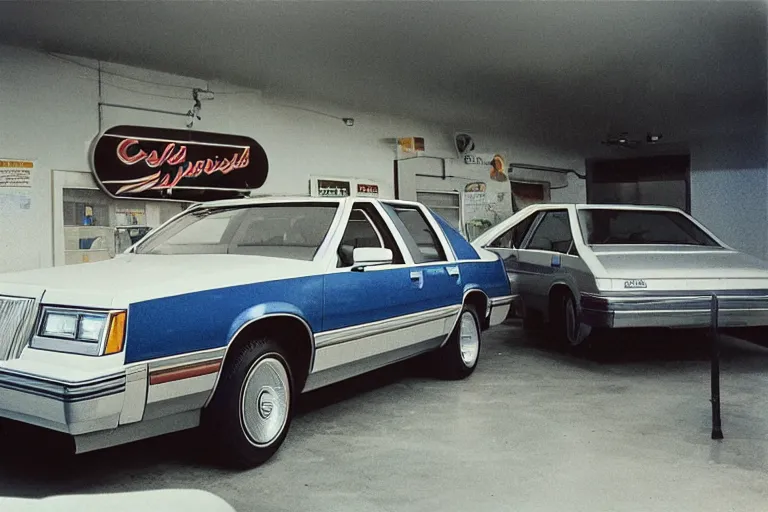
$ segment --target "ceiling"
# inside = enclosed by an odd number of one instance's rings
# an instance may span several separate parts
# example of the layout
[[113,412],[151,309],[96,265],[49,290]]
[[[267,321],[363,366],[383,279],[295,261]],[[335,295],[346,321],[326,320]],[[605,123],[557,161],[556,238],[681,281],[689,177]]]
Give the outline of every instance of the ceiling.
[[609,131],[631,130],[643,138],[647,130],[659,131],[677,141],[723,131],[765,129],[768,55],[766,51],[766,2],[554,1],[374,2],[263,2],[245,1],[130,2],[0,1],[0,42],[94,58],[253,87],[270,94],[341,105],[354,110],[406,116],[442,123],[457,129],[498,130],[552,144],[559,142],[580,147],[598,145]]

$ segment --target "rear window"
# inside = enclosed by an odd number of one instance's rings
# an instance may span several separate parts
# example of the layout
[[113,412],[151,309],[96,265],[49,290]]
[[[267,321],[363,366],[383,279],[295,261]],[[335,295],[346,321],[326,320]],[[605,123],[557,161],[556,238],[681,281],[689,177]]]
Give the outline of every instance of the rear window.
[[579,220],[585,243],[589,245],[689,245],[719,247],[718,243],[684,215],[677,212],[667,211],[608,209],[580,209]]

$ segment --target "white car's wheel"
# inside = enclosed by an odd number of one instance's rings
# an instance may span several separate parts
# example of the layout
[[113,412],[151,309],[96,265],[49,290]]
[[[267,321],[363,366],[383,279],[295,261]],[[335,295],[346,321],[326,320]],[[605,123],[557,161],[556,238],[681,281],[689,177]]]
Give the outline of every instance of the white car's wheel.
[[268,460],[277,451],[287,435],[292,417],[295,393],[289,359],[284,349],[277,343],[267,338],[248,342],[227,357],[216,392],[209,406],[204,410],[203,425],[208,434],[206,441],[214,444],[220,457],[229,465],[240,467],[254,467]]
[[445,378],[455,380],[466,378],[473,372],[477,365],[480,353],[481,343],[481,336],[480,325],[474,308],[470,305],[464,305],[457,322],[445,345],[434,353],[433,361],[440,375]]
[[582,323],[577,310],[576,302],[571,294],[566,294],[563,301],[562,310],[562,319],[559,323],[560,332],[558,336],[571,347],[581,347],[584,343],[590,333],[590,328]]

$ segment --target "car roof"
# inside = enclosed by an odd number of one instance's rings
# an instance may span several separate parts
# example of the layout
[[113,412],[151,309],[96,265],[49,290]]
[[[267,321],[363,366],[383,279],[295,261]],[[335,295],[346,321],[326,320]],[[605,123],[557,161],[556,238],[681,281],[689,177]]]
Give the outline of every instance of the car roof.
[[573,207],[581,210],[594,209],[611,209],[657,211],[674,211],[676,212],[683,211],[678,208],[658,205],[640,205],[618,204],[597,204],[575,203],[538,203],[527,206],[519,211],[532,210],[559,209]]
[[196,203],[195,206],[215,207],[238,206],[284,203],[286,204],[311,202],[316,203],[332,203],[343,204],[350,201],[362,201],[371,202],[375,201],[384,202],[392,204],[413,205],[420,204],[416,202],[399,200],[349,196],[345,197],[328,197],[304,195],[268,195],[264,195],[254,196],[243,198],[218,200],[201,203]]

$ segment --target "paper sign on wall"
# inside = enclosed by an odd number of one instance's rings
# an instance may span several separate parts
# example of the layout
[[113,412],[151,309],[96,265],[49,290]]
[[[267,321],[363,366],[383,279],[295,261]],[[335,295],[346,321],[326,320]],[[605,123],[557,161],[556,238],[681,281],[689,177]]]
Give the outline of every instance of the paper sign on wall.
[[31,174],[35,164],[33,160],[7,159],[0,159],[0,207],[7,208],[13,210],[28,210],[31,206]]
[[5,188],[31,188],[31,172],[34,167],[34,162],[29,160],[20,160],[0,159],[0,187]]

